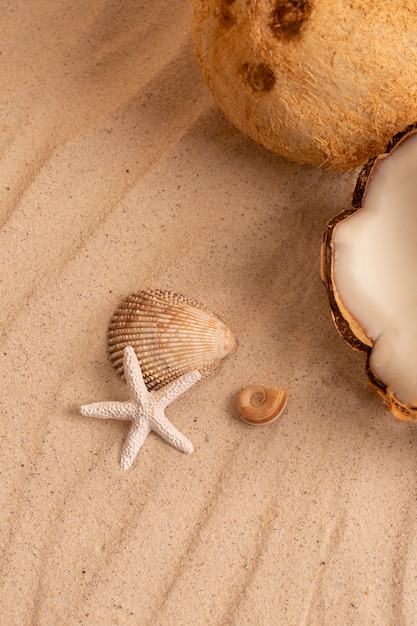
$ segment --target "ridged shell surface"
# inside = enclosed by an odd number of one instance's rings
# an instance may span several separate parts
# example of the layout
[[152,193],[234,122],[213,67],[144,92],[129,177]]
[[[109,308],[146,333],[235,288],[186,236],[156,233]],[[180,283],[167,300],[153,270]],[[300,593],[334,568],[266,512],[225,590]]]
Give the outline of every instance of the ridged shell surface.
[[128,296],[120,305],[111,318],[108,334],[108,349],[110,358],[118,373],[123,375],[123,351],[126,346],[133,346],[140,363],[146,386],[151,390],[156,390],[191,370],[199,370],[202,376],[208,376],[235,345],[234,336],[224,323],[220,320],[203,305],[195,300],[170,291],[156,290],[144,290]]

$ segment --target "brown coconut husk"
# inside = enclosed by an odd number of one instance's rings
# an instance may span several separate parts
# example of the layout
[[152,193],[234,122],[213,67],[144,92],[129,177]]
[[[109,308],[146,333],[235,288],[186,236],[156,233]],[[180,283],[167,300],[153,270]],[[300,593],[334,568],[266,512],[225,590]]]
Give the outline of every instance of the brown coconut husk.
[[390,139],[383,154],[370,158],[359,173],[352,200],[352,206],[339,214],[328,222],[323,238],[321,253],[321,276],[327,291],[332,317],[338,332],[351,347],[366,354],[366,373],[368,381],[375,391],[381,396],[389,411],[399,420],[417,421],[417,406],[409,406],[401,402],[387,385],[376,376],[371,367],[370,362],[371,353],[374,343],[367,335],[356,319],[350,313],[338,294],[334,278],[333,234],[337,225],[358,211],[362,210],[367,187],[382,160],[386,158],[404,141],[412,134],[417,133],[417,123],[413,123]]
[[313,165],[347,169],[363,164],[371,155],[381,153],[390,137],[417,119],[417,49],[415,45],[415,33],[417,29],[417,11],[413,0],[383,2],[376,0],[344,2],[327,0],[191,0],[193,8],[193,36],[196,54],[204,77],[218,103],[230,121],[242,131],[267,148],[292,160]]

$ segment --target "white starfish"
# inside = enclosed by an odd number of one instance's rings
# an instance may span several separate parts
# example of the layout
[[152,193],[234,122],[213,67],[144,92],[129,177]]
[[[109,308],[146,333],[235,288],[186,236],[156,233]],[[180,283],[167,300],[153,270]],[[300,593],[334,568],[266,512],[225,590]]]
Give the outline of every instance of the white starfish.
[[156,432],[166,441],[183,452],[192,453],[194,449],[192,444],[182,433],[178,431],[166,417],[164,411],[169,404],[188,389],[200,379],[201,375],[198,370],[192,371],[180,377],[159,390],[149,392],[146,387],[137,357],[133,348],[129,346],[124,349],[124,376],[130,391],[130,400],[125,402],[110,401],[106,402],[99,402],[81,406],[80,410],[82,415],[104,419],[111,419],[130,420],[132,423],[121,453],[121,467],[125,470],[129,469],[147,436],[152,430]]

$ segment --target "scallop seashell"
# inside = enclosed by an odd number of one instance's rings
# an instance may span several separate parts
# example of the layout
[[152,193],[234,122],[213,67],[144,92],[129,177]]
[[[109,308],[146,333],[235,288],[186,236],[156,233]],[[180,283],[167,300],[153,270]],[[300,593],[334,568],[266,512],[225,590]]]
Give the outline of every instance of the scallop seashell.
[[237,395],[236,406],[242,420],[252,425],[266,425],[276,420],[282,413],[286,406],[287,400],[287,393],[280,388],[276,387],[266,388],[264,385],[254,384],[245,388]]
[[156,390],[192,370],[198,370],[203,377],[210,375],[224,357],[228,355],[235,346],[235,339],[228,327],[204,306],[195,300],[170,291],[158,290],[143,290],[124,299],[111,318],[108,334],[108,349],[110,358],[118,373],[123,375],[123,351],[126,346],[133,346],[140,363],[146,386],[150,390]]

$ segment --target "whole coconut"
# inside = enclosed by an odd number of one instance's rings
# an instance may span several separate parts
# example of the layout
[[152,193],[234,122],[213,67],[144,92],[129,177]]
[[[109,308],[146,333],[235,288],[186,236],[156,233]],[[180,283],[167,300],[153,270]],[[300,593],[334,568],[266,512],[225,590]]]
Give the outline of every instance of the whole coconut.
[[193,7],[193,36],[196,53],[204,77],[220,107],[233,124],[256,141],[275,152],[292,160],[317,166],[349,168],[359,165],[372,155],[383,151],[388,138],[417,118],[417,3],[413,0],[224,0],[191,0]]

